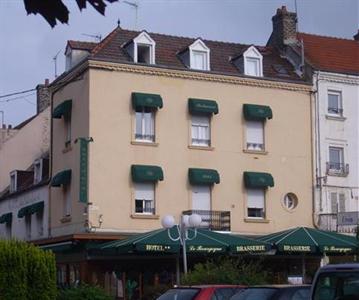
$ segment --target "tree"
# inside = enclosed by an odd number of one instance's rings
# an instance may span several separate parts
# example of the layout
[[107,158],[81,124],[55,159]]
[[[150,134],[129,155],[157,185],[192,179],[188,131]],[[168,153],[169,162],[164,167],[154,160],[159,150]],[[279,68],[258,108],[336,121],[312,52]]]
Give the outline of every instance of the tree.
[[[57,24],[57,20],[63,23],[68,23],[69,17],[69,10],[63,2],[63,0],[24,0],[25,8],[28,14],[36,14],[38,13],[44,17],[51,27],[53,27]],[[87,3],[93,6],[95,10],[99,13],[103,15],[105,14],[106,3],[104,2],[106,1],[110,3],[116,2],[119,0],[75,0],[80,10],[86,9]]]

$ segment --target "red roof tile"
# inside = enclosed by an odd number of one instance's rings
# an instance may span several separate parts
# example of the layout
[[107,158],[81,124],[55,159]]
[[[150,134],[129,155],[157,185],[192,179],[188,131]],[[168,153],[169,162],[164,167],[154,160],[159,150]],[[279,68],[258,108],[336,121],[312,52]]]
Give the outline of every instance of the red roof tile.
[[359,42],[354,40],[345,39],[330,37],[316,35],[304,33],[298,33],[298,38],[299,40],[303,39],[305,57],[316,69],[325,71],[342,73],[353,74],[359,74]]
[[93,42],[89,42],[79,41],[69,40],[68,42],[68,46],[69,46],[73,49],[90,51],[95,48],[98,43]]

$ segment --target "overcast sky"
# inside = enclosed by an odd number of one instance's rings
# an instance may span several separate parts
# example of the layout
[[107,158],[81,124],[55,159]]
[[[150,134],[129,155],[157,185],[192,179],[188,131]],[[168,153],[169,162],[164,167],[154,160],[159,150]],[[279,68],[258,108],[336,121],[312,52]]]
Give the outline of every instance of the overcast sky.
[[[107,5],[106,17],[101,16],[90,6],[80,14],[74,0],[64,0],[70,11],[69,25],[58,24],[53,30],[40,15],[27,15],[22,0],[0,0],[0,96],[11,93],[34,88],[38,83],[43,83],[45,78],[54,79],[54,64],[53,57],[59,52],[57,63],[57,69],[59,74],[64,71],[64,50],[68,39],[95,41],[91,37],[84,35],[100,35],[104,37],[117,26],[117,20],[120,19],[122,28],[135,29],[161,33],[250,44],[265,45],[272,29],[271,17],[275,14],[276,9],[285,4],[290,11],[295,11],[295,0],[137,0],[139,5],[136,22],[136,10],[129,5],[122,2]],[[299,21],[299,31],[351,39],[359,27],[359,0],[297,0],[297,5]],[[16,125],[36,112],[36,99],[33,91],[21,97],[0,98],[0,111],[4,111],[5,123]]]

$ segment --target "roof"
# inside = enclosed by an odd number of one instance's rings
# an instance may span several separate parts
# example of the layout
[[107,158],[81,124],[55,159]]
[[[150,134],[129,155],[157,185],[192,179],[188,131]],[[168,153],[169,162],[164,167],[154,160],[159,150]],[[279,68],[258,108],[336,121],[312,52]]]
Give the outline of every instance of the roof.
[[73,49],[89,51],[89,52],[98,44],[94,42],[76,41],[72,40],[68,40],[68,44],[67,45],[71,47]]
[[359,42],[355,40],[323,36],[305,33],[298,33],[298,38],[299,40],[303,39],[305,56],[308,61],[315,69],[332,72],[351,74],[359,74]]
[[[124,47],[142,32],[127,30],[117,27],[104,39],[99,43],[85,43],[73,41],[68,41],[69,45],[78,47],[83,46],[82,50],[90,51],[89,58],[99,60],[123,63],[134,63],[132,59]],[[179,54],[190,45],[198,39],[196,38],[181,37],[155,33],[148,33],[156,43],[156,66],[178,69],[189,70],[182,61]],[[242,72],[234,65],[232,59],[238,57],[252,45],[208,40],[201,39],[210,50],[210,66],[211,72],[222,74],[241,76]],[[263,57],[263,73],[264,77],[273,78],[288,81],[288,80],[297,81],[302,79],[294,72],[294,67],[285,58],[281,57],[279,53],[275,48],[268,46],[255,46],[259,51]],[[278,65],[283,67],[284,72],[278,72]]]

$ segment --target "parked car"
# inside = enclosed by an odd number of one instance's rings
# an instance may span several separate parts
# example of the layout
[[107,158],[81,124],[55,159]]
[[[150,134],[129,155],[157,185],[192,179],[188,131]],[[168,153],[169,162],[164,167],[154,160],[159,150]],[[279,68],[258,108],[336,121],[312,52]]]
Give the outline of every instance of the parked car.
[[230,298],[230,300],[310,300],[310,285],[269,285],[267,286],[261,286],[249,287],[239,292]]
[[359,264],[339,264],[335,265],[329,265],[321,267],[317,272],[313,280],[312,287],[311,296],[311,300],[359,300]]
[[228,300],[235,294],[239,291],[246,287],[238,285],[197,285],[199,286],[178,287],[170,289],[160,296],[157,300]]

